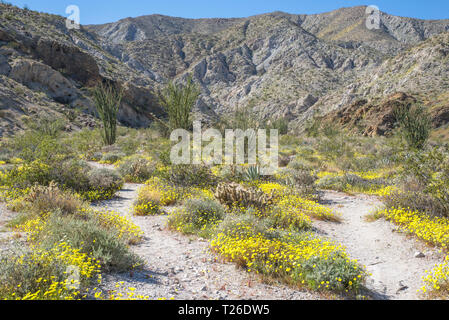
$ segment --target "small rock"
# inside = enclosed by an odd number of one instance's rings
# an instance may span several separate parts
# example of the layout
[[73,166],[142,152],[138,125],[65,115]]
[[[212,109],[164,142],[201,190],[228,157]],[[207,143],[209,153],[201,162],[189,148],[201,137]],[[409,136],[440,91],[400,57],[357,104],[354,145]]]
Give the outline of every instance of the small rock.
[[404,282],[400,281],[399,284],[399,288],[396,293],[397,294],[398,294],[402,291],[404,291],[410,288],[406,285],[402,283]]
[[421,252],[417,251],[419,252],[415,252],[415,258],[424,258],[425,256],[425,254]]
[[207,286],[205,286],[200,290],[203,291],[207,291]]

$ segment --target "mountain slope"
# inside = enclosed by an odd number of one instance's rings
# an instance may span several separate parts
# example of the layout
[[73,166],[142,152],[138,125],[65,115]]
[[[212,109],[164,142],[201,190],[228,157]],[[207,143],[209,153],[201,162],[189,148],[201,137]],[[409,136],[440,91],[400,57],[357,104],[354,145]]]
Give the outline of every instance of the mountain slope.
[[[402,91],[430,106],[444,107],[447,96],[447,51],[449,20],[430,21],[398,17],[381,12],[381,29],[369,30],[365,27],[366,7],[343,8],[332,12],[312,15],[299,15],[277,12],[245,18],[231,19],[186,19],[155,15],[130,18],[103,25],[90,25],[77,30],[66,30],[64,17],[23,10],[10,5],[0,4],[0,107],[1,121],[12,131],[21,127],[19,117],[30,114],[27,109],[45,110],[50,100],[53,110],[75,109],[94,116],[94,108],[87,89],[101,81],[109,81],[125,89],[125,97],[119,117],[123,125],[146,126],[151,122],[148,113],[163,114],[152,92],[170,80],[183,81],[191,73],[203,92],[194,111],[204,120],[213,120],[238,108],[248,107],[263,118],[285,118],[291,122],[291,127],[299,129],[317,112],[324,114],[352,106],[357,99],[366,99],[375,104],[391,94]],[[13,102],[11,87],[24,87]]]
[[90,31],[97,33],[107,42],[116,44],[117,43],[147,40],[172,35],[191,33],[206,35],[210,35],[230,27],[244,19],[188,19],[164,16],[162,15],[151,15],[134,18],[128,18],[120,20],[116,22],[103,25],[89,25],[85,27]]
[[[306,119],[310,118],[312,111],[319,110],[325,113],[353,102],[351,87],[367,87],[375,90],[386,82],[382,80],[366,83],[365,78],[385,72],[384,61],[394,65],[401,59],[401,54],[429,38],[446,32],[449,28],[449,20],[430,21],[393,16],[382,12],[380,30],[368,30],[365,25],[367,15],[365,6],[341,9],[327,13],[312,15],[297,15],[277,12],[241,19],[214,19],[192,20],[159,16],[146,16],[101,26],[89,26],[88,29],[99,34],[103,39],[104,47],[122,61],[135,68],[157,82],[163,82],[169,79],[184,79],[186,73],[192,72],[202,87],[203,93],[198,106],[200,111],[214,115],[225,113],[232,109],[250,106],[264,117],[285,117],[301,126]],[[124,29],[135,29],[140,36],[128,39],[123,36]],[[436,85],[442,79],[443,65],[437,64]],[[426,95],[427,88],[415,86],[418,94]],[[429,72],[429,78],[434,77],[436,69]],[[392,89],[399,90],[402,86],[394,85]],[[426,71],[418,76],[426,77]],[[318,101],[318,107],[311,108]],[[399,60],[389,60],[397,56]]]
[[[143,126],[149,123],[146,112],[150,111],[160,114],[160,109],[156,104],[151,92],[154,87],[152,80],[137,73],[98,45],[96,36],[82,28],[78,30],[66,30],[64,17],[24,10],[5,4],[0,4],[0,76],[3,89],[0,98],[0,110],[3,114],[2,121],[10,124],[11,130],[22,125],[18,119],[22,116],[32,116],[31,110],[37,109],[45,113],[48,108],[36,106],[47,105],[50,100],[52,110],[76,109],[85,114],[94,115],[94,107],[87,89],[100,81],[108,81],[125,89],[125,97],[119,116],[121,121],[128,125]],[[16,89],[16,103],[10,104],[8,86],[19,88],[24,87],[24,91]],[[37,98],[30,98],[29,89]],[[14,111],[20,108],[21,112]]]
[[[392,123],[383,123],[385,114],[392,121],[391,97],[396,93],[402,93],[398,100],[403,100],[404,95],[411,97],[415,101],[429,107],[435,128],[440,127],[449,123],[448,112],[449,114],[449,33],[444,33],[425,41],[385,61],[372,72],[365,72],[349,86],[321,98],[307,116],[317,112],[323,114],[332,111],[328,116],[332,121],[336,121],[346,125],[356,122],[363,129],[365,134],[374,134],[385,133],[384,129],[378,130],[379,126],[392,127]],[[352,119],[343,116],[345,113],[348,117],[352,113]],[[360,100],[366,101],[361,105]],[[358,110],[358,115],[354,113]]]

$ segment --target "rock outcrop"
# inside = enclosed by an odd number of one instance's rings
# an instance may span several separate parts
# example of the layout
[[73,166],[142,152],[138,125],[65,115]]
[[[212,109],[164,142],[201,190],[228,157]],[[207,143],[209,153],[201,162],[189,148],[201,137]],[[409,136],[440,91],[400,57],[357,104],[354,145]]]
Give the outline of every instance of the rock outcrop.
[[[163,111],[153,93],[170,80],[183,82],[190,73],[202,89],[195,111],[200,119],[212,121],[239,108],[249,108],[253,114],[266,119],[284,118],[290,121],[290,128],[300,130],[306,121],[316,114],[325,115],[339,110],[343,111],[341,122],[345,125],[358,125],[360,114],[383,117],[366,134],[381,134],[388,131],[388,116],[380,110],[366,106],[376,106],[387,97],[398,92],[413,96],[423,105],[447,107],[449,43],[449,20],[430,21],[392,16],[381,12],[380,30],[366,29],[366,7],[345,8],[327,13],[312,15],[296,15],[279,12],[238,19],[183,19],[157,15],[129,18],[104,25],[84,26],[79,30],[66,30],[64,17],[19,9],[10,5],[0,4],[0,75],[7,78],[2,82],[15,83],[33,92],[37,102],[32,102],[18,90],[16,102],[25,100],[37,107],[51,102],[60,109],[65,108],[78,110],[85,114],[95,115],[88,88],[102,81],[109,81],[126,90],[119,116],[121,124],[137,127],[147,126],[151,121],[150,113],[163,117]],[[446,123],[445,111],[438,109],[434,126]],[[28,110],[24,103],[8,107],[7,113],[13,113],[19,118],[18,109]],[[0,100],[10,101],[7,93]],[[359,105],[359,100],[366,100],[366,105]],[[24,110],[21,115],[29,115]]]

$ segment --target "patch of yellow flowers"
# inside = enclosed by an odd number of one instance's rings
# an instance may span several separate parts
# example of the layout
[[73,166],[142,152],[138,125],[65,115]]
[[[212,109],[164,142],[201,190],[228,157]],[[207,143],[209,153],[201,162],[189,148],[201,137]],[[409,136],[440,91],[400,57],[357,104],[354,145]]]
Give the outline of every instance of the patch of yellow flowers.
[[45,227],[47,222],[48,214],[46,214],[42,213],[42,214],[32,219],[29,219],[22,224],[17,227],[16,226],[16,230],[22,232],[26,232],[28,235],[28,240],[32,242],[36,241],[39,234]]
[[[271,275],[289,282],[294,282],[298,284],[313,286],[319,289],[335,289],[330,281],[338,283],[348,290],[355,288],[363,281],[364,273],[355,260],[350,260],[342,247],[331,242],[327,241],[311,236],[300,241],[289,241],[289,239],[269,239],[260,234],[249,236],[227,235],[221,232],[212,240],[211,245],[214,251],[225,259],[247,269],[248,272],[254,272],[258,274]],[[305,266],[310,261],[319,259],[332,261],[337,256],[343,257],[346,261],[346,268],[351,269],[353,273],[355,272],[354,278],[344,284],[341,277],[330,279],[335,275],[330,275],[322,274],[324,279],[328,276],[327,281],[316,284],[306,276],[308,272]],[[318,268],[315,263],[312,268]]]
[[80,192],[80,197],[88,201],[92,202],[104,200],[108,200],[114,198],[115,194],[117,190],[98,188],[97,189],[88,191]]
[[[406,209],[397,209],[393,208],[382,212],[381,213],[383,216],[397,224],[406,232],[410,233],[427,242],[437,246],[441,247],[446,251],[449,247],[449,220],[446,218],[431,217],[423,213]],[[431,291],[441,295],[449,296],[449,256],[447,256],[444,262],[438,265],[431,271],[426,271],[426,275],[423,277],[424,285],[420,290],[425,293]]]
[[[381,172],[368,171],[366,172],[355,172],[349,171],[351,172],[346,172],[346,174],[356,175],[357,176],[363,179],[369,180],[373,180],[378,179],[383,177],[385,175]],[[319,178],[330,177],[339,177],[344,175],[345,173],[343,172],[332,172],[322,171],[317,173],[317,177]]]
[[336,222],[340,220],[337,214],[331,209],[315,202],[310,200],[304,199],[302,197],[295,195],[285,195],[277,202],[277,206],[283,209],[292,213],[301,214],[314,219],[328,221],[332,221]]
[[[27,286],[23,283],[19,283],[17,287],[2,287],[0,283],[0,299],[37,300],[54,300],[67,299],[71,300],[76,299],[86,298],[87,294],[82,294],[78,285],[87,284],[95,280],[101,284],[101,268],[100,261],[96,260],[89,254],[83,253],[78,249],[72,248],[69,244],[62,242],[57,246],[49,250],[43,250],[39,248],[40,244],[37,241],[39,234],[45,227],[48,220],[49,214],[42,213],[34,218],[28,220],[17,228],[17,231],[27,232],[28,236],[28,240],[30,244],[30,253],[17,257],[15,263],[19,266],[28,264],[29,268],[38,265],[43,268],[54,265],[73,266],[78,268],[81,281],[77,283],[67,279],[57,279],[53,276],[37,279],[37,286],[40,290],[25,292],[22,289]],[[130,220],[116,212],[110,211],[101,211],[82,208],[79,214],[92,214],[104,227],[117,230],[119,238],[126,240],[130,244],[138,244],[142,239],[143,235],[143,231]],[[123,299],[131,299],[136,298],[140,300],[141,296],[136,296],[124,295]]]
[[275,203],[285,214],[301,216],[304,220],[310,223],[310,219],[308,217],[319,220],[334,221],[339,221],[339,219],[333,210],[310,200],[305,199],[289,191],[287,186],[276,183],[262,183],[257,186],[265,193],[274,195],[275,199]]
[[422,278],[425,284],[420,290],[425,293],[432,291],[444,296],[449,297],[449,256],[447,256],[444,262],[438,265],[431,271],[426,271],[427,275]]
[[119,213],[112,211],[93,211],[93,214],[97,217],[101,224],[107,228],[113,229],[117,231],[120,239],[124,239],[130,244],[137,244],[141,242],[144,234],[140,227],[136,225],[129,219]]
[[449,220],[445,218],[431,217],[423,213],[406,209],[397,209],[393,208],[380,212],[387,219],[392,221],[400,226],[402,230],[415,235],[426,242],[439,246],[445,249],[449,249]]
[[[81,298],[79,289],[81,285],[94,280],[101,281],[99,261],[64,242],[61,242],[59,245],[49,250],[38,249],[32,246],[29,253],[14,257],[12,262],[16,269],[27,268],[32,268],[39,265],[39,269],[51,269],[57,266],[67,268],[72,267],[76,267],[79,275],[79,280],[71,280],[67,272],[63,272],[67,275],[65,279],[57,279],[56,276],[50,274],[32,280],[35,284],[29,285],[30,279],[23,279],[24,283],[19,279],[13,281],[14,285],[5,283],[0,285],[0,290],[1,298],[7,300],[71,300]],[[32,289],[33,288],[38,288],[38,290]]]
[[378,188],[374,187],[367,191],[363,192],[364,193],[378,196],[383,197],[391,195],[391,194],[400,192],[400,189],[394,186],[379,186]]
[[162,184],[161,180],[155,177],[146,182],[144,187],[139,190],[138,197],[134,207],[134,214],[140,216],[153,215],[160,214],[160,207],[172,205],[182,198],[182,194],[174,187]]
[[264,193],[269,194],[275,194],[279,195],[283,193],[287,190],[287,187],[283,185],[276,183],[263,183],[258,186]]
[[160,196],[160,205],[164,206],[168,206],[173,204],[181,198],[181,195],[179,191],[175,187],[163,184],[160,179],[159,179],[155,177],[146,182],[145,184],[146,186],[141,190],[142,192],[147,188],[152,190],[156,190],[159,192]]

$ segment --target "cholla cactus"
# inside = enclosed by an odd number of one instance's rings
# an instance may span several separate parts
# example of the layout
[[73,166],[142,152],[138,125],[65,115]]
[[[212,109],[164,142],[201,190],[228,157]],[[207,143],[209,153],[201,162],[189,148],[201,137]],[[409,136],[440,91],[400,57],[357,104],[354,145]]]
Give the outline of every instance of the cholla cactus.
[[265,194],[260,190],[252,188],[246,188],[236,183],[223,183],[218,185],[215,195],[216,199],[221,203],[230,207],[234,205],[242,205],[246,207],[251,207],[251,206],[262,209],[272,204],[273,202],[273,196]]
[[31,202],[35,202],[39,197],[44,196],[47,198],[51,198],[55,196],[56,194],[60,194],[62,192],[61,191],[58,186],[54,181],[51,181],[49,185],[50,186],[43,186],[36,184],[30,189],[30,191],[26,197],[26,200]]

